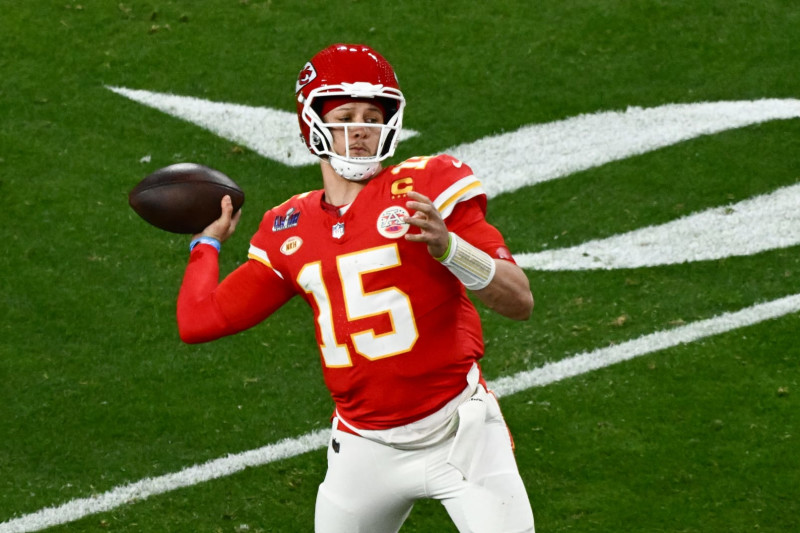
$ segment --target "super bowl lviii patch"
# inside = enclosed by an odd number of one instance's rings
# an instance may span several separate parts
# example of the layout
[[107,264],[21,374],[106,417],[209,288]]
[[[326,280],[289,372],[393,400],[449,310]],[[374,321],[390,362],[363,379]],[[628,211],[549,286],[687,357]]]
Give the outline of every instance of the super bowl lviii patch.
[[279,215],[274,218],[272,231],[279,231],[294,227],[298,225],[300,215],[300,211],[295,211],[295,207],[291,207],[284,216]]

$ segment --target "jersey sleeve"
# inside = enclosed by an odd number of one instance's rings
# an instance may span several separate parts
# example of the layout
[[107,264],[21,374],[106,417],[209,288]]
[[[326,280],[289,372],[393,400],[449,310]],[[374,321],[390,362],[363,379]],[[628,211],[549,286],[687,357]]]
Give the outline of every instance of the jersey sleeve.
[[515,263],[501,233],[486,220],[487,198],[481,182],[474,174],[469,166],[455,158],[445,154],[431,159],[428,163],[432,201],[447,225],[449,230],[457,234],[471,244],[487,253],[493,258],[506,260]]
[[458,203],[449,217],[445,221],[449,230],[496,259],[501,259],[516,264],[510,251],[506,245],[501,232],[486,220],[483,209],[475,199]]
[[289,300],[294,294],[292,287],[281,279],[273,270],[254,260],[247,261],[219,283],[218,252],[211,246],[200,244],[191,253],[178,298],[177,313],[178,328],[181,339],[188,343],[206,342],[247,329],[261,322]]
[[487,202],[485,192],[481,183],[468,165],[449,155],[443,154],[430,159],[427,166],[429,181],[425,186],[430,189],[430,198],[444,220],[448,218],[460,203],[473,200],[485,215]]

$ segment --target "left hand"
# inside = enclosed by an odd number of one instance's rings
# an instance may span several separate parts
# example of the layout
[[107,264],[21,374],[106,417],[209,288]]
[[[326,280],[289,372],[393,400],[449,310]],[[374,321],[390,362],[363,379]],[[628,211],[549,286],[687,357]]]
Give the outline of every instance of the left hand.
[[406,203],[406,207],[413,212],[412,216],[406,217],[404,221],[408,224],[419,229],[419,233],[407,233],[404,238],[409,241],[426,243],[429,253],[435,258],[441,257],[447,250],[449,239],[449,232],[439,212],[434,206],[431,200],[425,196],[414,191],[409,191],[408,196],[410,200]]

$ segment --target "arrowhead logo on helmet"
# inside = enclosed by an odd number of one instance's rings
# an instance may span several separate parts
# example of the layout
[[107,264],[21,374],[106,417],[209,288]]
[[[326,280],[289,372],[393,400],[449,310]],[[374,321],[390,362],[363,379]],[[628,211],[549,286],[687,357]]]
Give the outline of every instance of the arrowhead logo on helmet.
[[296,83],[295,93],[299,92],[303,88],[317,77],[317,74],[315,69],[311,62],[307,62],[301,71],[299,75],[298,79]]

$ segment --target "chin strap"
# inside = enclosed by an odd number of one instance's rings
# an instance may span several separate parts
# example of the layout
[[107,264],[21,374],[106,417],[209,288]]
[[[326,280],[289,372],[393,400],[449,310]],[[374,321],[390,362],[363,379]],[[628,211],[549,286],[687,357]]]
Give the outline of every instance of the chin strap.
[[489,254],[475,247],[451,231],[449,237],[448,247],[443,256],[435,259],[445,265],[469,290],[481,290],[490,284],[496,272],[496,263]]

